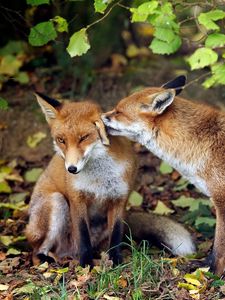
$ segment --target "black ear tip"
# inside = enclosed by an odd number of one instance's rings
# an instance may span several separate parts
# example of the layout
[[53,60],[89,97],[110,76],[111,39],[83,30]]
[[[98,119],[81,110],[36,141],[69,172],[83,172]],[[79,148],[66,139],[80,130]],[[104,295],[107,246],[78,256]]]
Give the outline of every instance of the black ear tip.
[[44,100],[51,105],[56,108],[57,107],[61,106],[61,103],[58,101],[52,98],[51,98],[44,94],[40,92],[36,91],[35,90],[35,94],[36,94]]
[[183,89],[186,83],[186,77],[185,75],[181,75],[172,80],[164,84],[162,87],[166,89],[171,89],[171,88],[176,90],[176,95],[178,95]]

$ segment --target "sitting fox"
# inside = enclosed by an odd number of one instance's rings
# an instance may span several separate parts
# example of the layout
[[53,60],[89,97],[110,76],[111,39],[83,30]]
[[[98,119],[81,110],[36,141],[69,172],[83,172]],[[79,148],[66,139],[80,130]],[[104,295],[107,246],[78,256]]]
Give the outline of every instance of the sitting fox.
[[206,105],[198,104],[176,96],[180,93],[184,86],[186,80],[185,76],[181,76],[159,88],[154,87],[145,89],[121,100],[118,104],[115,109],[103,115],[102,118],[110,134],[118,136],[123,136],[136,141],[145,146],[153,153],[160,158],[166,161],[176,169],[202,192],[206,195],[212,197],[216,210],[217,220],[215,238],[212,256],[210,259],[212,267],[218,275],[223,274],[225,267],[225,161],[225,113],[217,110]]
[[107,240],[110,258],[115,265],[121,262],[120,244],[123,236],[124,218],[130,227],[133,237],[149,239],[153,236],[169,248],[174,254],[183,255],[194,252],[195,248],[189,233],[179,224],[164,217],[159,217],[152,214],[136,212],[125,213],[126,204],[133,187],[137,166],[136,160],[131,143],[124,137],[107,137],[104,125],[101,119],[101,111],[98,105],[90,102],[62,103],[41,94],[35,94],[50,127],[56,153],[36,184],[31,199],[29,211],[29,223],[26,229],[26,235],[33,249],[33,261],[35,265],[43,260],[47,260],[51,257],[57,260],[65,256],[69,256],[73,258],[78,258],[81,265],[92,265],[93,249],[98,247]]

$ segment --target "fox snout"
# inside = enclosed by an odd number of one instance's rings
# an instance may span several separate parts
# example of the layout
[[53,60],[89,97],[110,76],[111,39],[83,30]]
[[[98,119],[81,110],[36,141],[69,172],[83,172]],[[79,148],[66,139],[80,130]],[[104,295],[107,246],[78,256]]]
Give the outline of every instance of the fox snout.
[[78,171],[76,166],[72,165],[71,164],[68,168],[68,171],[73,174],[76,174],[80,172]]

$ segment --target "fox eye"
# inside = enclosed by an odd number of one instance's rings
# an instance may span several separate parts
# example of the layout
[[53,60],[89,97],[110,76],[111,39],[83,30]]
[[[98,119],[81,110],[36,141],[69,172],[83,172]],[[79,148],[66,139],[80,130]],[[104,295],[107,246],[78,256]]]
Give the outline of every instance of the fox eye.
[[60,143],[65,144],[65,140],[62,138],[61,137],[57,137],[57,142]]
[[82,142],[88,139],[89,135],[90,134],[87,134],[81,137],[79,142]]
[[117,116],[121,114],[121,112],[120,111],[116,111],[115,114],[116,116],[117,114]]

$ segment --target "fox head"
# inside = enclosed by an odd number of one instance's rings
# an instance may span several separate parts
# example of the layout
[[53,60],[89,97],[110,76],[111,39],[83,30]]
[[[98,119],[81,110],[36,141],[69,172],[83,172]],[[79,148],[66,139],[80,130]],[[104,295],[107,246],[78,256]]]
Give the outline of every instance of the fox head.
[[186,76],[180,76],[171,81],[165,84],[160,88],[147,88],[139,92],[137,92],[121,100],[113,110],[106,113],[102,115],[102,119],[107,128],[107,131],[112,135],[118,135],[125,136],[130,139],[134,141],[140,141],[140,139],[143,135],[143,131],[147,128],[153,132],[156,124],[159,119],[166,111],[168,107],[172,104],[175,97],[177,95],[181,92],[185,84],[186,80]]
[[55,151],[65,160],[65,167],[70,173],[77,174],[83,169],[91,157],[92,158],[101,155],[105,148],[109,143],[103,122],[100,117],[101,113],[99,106],[91,102],[61,103],[56,100],[39,93],[35,94],[40,106],[50,127]]

